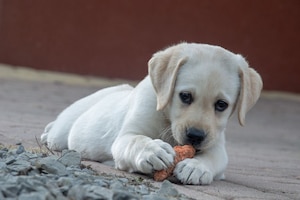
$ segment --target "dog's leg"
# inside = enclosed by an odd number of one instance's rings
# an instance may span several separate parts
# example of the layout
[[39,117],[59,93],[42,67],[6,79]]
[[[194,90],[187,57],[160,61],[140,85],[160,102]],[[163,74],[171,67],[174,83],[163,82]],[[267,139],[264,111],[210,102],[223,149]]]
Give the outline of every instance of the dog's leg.
[[177,164],[174,171],[174,175],[184,184],[195,184],[193,185],[199,184],[204,185],[209,184],[215,179],[220,179],[225,176],[223,174],[228,162],[227,154],[224,143],[223,144],[219,144],[204,152],[197,155],[192,159],[186,159],[182,161]]
[[[166,168],[172,165],[174,160],[175,153],[173,149],[170,144],[166,143],[159,139],[152,139],[146,136],[140,135],[132,135],[126,134],[116,139],[112,147],[112,152],[115,162],[116,168],[122,170],[133,172],[139,172],[149,174],[156,170],[161,170]],[[126,146],[123,145],[126,144]]]

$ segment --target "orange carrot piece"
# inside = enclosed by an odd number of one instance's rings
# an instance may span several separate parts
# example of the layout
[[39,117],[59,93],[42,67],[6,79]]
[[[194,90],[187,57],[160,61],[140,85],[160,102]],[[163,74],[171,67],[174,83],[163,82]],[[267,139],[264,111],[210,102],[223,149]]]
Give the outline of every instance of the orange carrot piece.
[[163,170],[157,171],[154,174],[154,180],[157,181],[162,181],[171,176],[175,167],[177,163],[187,158],[193,158],[196,152],[192,145],[185,145],[183,146],[175,146],[174,149],[175,153],[176,151],[176,155],[174,161],[174,165],[173,165],[168,168]]

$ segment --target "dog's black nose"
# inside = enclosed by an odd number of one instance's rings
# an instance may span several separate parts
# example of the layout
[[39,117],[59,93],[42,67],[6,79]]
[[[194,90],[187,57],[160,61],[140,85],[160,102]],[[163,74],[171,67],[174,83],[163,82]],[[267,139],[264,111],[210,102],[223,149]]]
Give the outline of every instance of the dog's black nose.
[[194,128],[190,128],[188,129],[187,130],[186,135],[189,143],[193,145],[198,145],[202,143],[206,136],[205,132],[202,130],[201,130]]

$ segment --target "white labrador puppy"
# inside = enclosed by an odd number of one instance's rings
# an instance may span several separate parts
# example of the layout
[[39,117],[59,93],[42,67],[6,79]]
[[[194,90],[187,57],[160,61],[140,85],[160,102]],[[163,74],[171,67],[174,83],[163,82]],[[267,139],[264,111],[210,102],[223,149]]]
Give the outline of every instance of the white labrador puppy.
[[236,109],[240,124],[244,124],[246,113],[256,102],[260,95],[262,84],[261,78],[247,63],[241,55],[234,54],[220,47],[202,44],[188,43],[181,43],[154,54],[149,63],[149,75],[134,88],[128,85],[124,85],[103,89],[91,95],[79,100],[63,111],[56,120],[48,125],[41,137],[43,143],[47,144],[52,150],[61,150],[67,148],[80,152],[84,158],[103,162],[114,160],[115,167],[121,170],[150,174],[154,171],[164,169],[172,165],[175,153],[171,146],[177,145],[192,144],[197,150],[197,155],[192,159],[187,159],[177,164],[173,174],[184,184],[210,184],[213,180],[222,178],[228,161],[225,146],[225,139],[224,132],[229,118]]

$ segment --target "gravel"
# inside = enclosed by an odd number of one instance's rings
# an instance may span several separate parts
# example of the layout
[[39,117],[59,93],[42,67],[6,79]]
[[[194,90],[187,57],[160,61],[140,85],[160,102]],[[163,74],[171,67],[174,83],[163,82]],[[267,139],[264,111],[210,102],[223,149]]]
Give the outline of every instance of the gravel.
[[10,148],[0,147],[0,199],[39,200],[52,200],[59,199],[64,200],[68,199],[77,200],[109,199],[117,200],[121,199],[128,200],[142,199],[149,200],[178,199],[190,199],[179,193],[169,181],[164,181],[159,188],[154,187],[151,182],[143,179],[136,179],[125,177],[119,177],[112,174],[98,174],[94,171],[86,166],[82,165],[80,154],[74,151],[66,150],[59,155],[48,155],[44,153],[35,153],[26,151],[22,144],[18,144],[18,148]]

